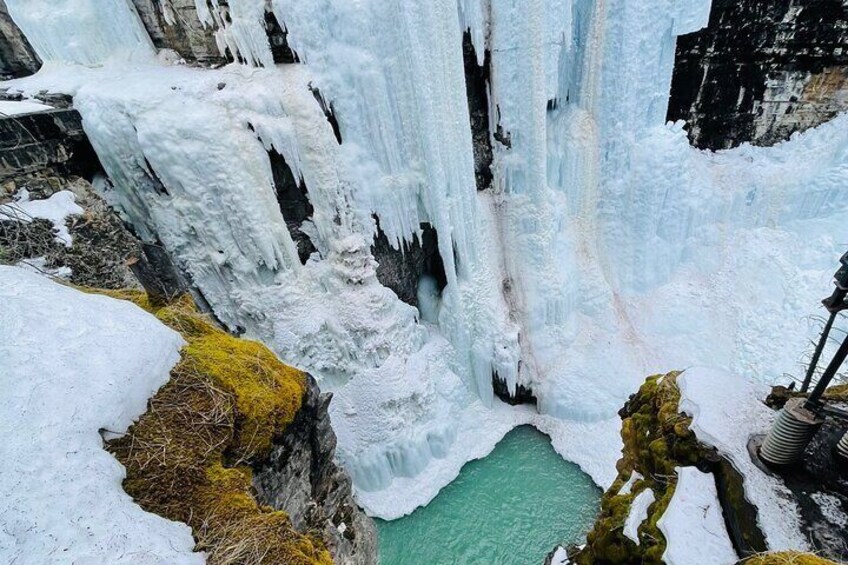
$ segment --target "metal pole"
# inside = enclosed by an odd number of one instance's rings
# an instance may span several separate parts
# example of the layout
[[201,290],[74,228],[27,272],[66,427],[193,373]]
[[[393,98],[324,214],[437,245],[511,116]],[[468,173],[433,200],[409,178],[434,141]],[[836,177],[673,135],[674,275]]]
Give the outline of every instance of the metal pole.
[[817,366],[831,330],[837,316],[838,312],[834,310],[829,318],[825,326],[819,342],[815,351],[799,392],[806,393],[811,383],[813,375]]
[[848,334],[823,374],[810,396],[805,406],[808,410],[818,410],[821,404],[820,399],[834,377],[848,356]]

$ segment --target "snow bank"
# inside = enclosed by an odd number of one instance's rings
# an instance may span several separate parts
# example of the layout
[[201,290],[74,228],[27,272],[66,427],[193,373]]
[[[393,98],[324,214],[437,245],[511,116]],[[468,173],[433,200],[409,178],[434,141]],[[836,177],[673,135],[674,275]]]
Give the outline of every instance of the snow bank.
[[19,222],[28,223],[37,218],[48,220],[53,223],[57,242],[61,243],[68,247],[72,246],[72,238],[66,225],[67,216],[83,214],[84,210],[75,202],[76,197],[73,192],[66,190],[60,191],[43,200],[30,200],[28,190],[22,190],[16,197],[14,202],[4,205],[0,205],[0,220],[10,220]]
[[769,391],[768,387],[752,383],[747,379],[726,372],[705,368],[692,368],[683,373],[677,380],[681,391],[680,410],[693,418],[691,428],[701,443],[715,448],[728,459],[743,476],[746,498],[758,508],[758,520],[770,550],[809,550],[809,544],[801,532],[800,512],[791,493],[779,479],[760,470],[752,461],[747,446],[751,435],[768,433],[777,414],[763,403]]
[[738,559],[726,530],[721,508],[718,499],[713,475],[707,473],[703,473],[694,467],[678,467],[676,471],[678,476],[678,482],[671,501],[666,511],[657,523],[667,541],[667,548],[663,556],[663,561],[669,565],[690,565],[694,563],[701,563],[705,565],[731,565],[737,563]]
[[0,116],[14,116],[52,110],[54,107],[28,100],[16,101],[10,101],[0,100]]
[[104,448],[98,429],[121,434],[146,409],[147,399],[168,380],[171,367],[178,361],[182,338],[130,303],[82,293],[16,268],[0,266],[0,388],[0,438],[0,562],[28,564],[54,563],[197,564],[205,562],[202,555],[191,553],[194,543],[189,527],[143,512],[120,487],[125,471]]

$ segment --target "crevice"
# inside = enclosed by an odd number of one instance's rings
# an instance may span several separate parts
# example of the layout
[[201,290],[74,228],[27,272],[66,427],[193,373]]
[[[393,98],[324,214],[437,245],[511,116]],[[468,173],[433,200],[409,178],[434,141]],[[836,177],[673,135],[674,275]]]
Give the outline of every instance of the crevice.
[[492,384],[494,393],[499,399],[508,404],[513,406],[524,405],[524,404],[536,406],[538,401],[532,389],[521,384],[517,384],[515,391],[510,390],[505,379],[501,378],[497,372],[493,370],[492,379]]
[[493,176],[492,170],[493,154],[491,142],[489,107],[489,89],[491,54],[489,50],[485,52],[483,66],[479,65],[475,48],[472,41],[470,30],[466,30],[463,36],[463,50],[467,95],[472,136],[477,190],[481,191],[491,187]]
[[758,508],[748,501],[745,494],[743,477],[728,460],[723,457],[719,456],[719,460],[710,466],[715,480],[718,498],[721,508],[726,528],[737,555],[743,558],[767,551],[767,544],[763,533],[758,526]]
[[145,157],[145,169],[144,173],[150,184],[150,185],[157,194],[165,196],[169,196],[169,193],[166,187],[154,170],[150,162]]
[[312,219],[314,209],[309,199],[307,186],[302,178],[297,179],[283,156],[272,149],[268,153],[271,164],[278,204],[291,236],[297,247],[300,261],[304,265],[316,249],[308,235],[301,230],[303,222]]
[[293,64],[300,63],[299,55],[290,47],[288,40],[288,31],[281,25],[272,11],[265,11],[265,26],[273,57],[275,64]]
[[432,287],[433,298],[438,299],[447,284],[447,279],[444,264],[439,251],[439,243],[437,231],[428,223],[421,223],[421,236],[415,235],[412,242],[403,242],[402,249],[394,249],[377,221],[377,233],[371,248],[373,256],[378,263],[377,276],[380,283],[393,291],[403,302],[420,309],[419,298],[419,289],[425,282]]
[[331,126],[338,143],[341,145],[343,141],[339,124],[335,114],[335,110],[332,102],[328,103],[323,96],[318,88],[313,86],[310,84],[309,88],[317,102],[318,102],[324,114]]

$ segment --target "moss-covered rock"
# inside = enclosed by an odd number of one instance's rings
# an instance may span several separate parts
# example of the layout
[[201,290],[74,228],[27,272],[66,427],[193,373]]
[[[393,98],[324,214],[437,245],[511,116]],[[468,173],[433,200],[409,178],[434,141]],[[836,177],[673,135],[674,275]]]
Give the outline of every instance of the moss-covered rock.
[[[637,393],[632,396],[621,412],[623,448],[622,456],[617,465],[618,476],[611,488],[602,496],[600,516],[588,536],[586,546],[571,556],[573,562],[583,565],[636,563],[661,564],[667,543],[657,524],[671,500],[677,482],[676,467],[702,464],[712,456],[697,440],[690,429],[691,419],[679,413],[680,393],[676,383],[679,373],[673,373],[649,377]],[[653,490],[656,501],[648,508],[648,517],[638,528],[639,546],[623,534],[623,527],[633,501],[638,494],[649,488]],[[633,483],[629,493],[622,493],[622,488],[635,472],[643,477]]]
[[124,437],[109,442],[109,448],[128,471],[123,487],[145,510],[191,525],[200,551],[206,551],[210,564],[269,564],[308,565],[333,563],[319,534],[296,532],[286,513],[259,505],[253,495],[251,465],[267,457],[274,441],[296,417],[306,390],[306,375],[282,363],[262,344],[233,337],[218,328],[212,321],[198,312],[187,295],[167,307],[155,307],[141,291],[113,291],[106,294],[134,302],[183,335],[187,342],[180,363],[172,370],[171,379],[150,401],[148,410]]

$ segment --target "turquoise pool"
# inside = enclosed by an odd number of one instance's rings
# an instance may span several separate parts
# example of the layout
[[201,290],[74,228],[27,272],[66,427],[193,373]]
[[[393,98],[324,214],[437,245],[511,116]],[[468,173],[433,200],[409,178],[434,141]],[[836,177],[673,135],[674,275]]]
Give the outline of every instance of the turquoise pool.
[[579,543],[591,526],[598,510],[601,491],[577,466],[562,459],[554,450],[547,436],[527,425],[510,432],[487,458],[468,463],[455,481],[448,486],[427,506],[402,519],[389,522],[378,520],[381,565],[541,565],[546,555],[557,543]]

